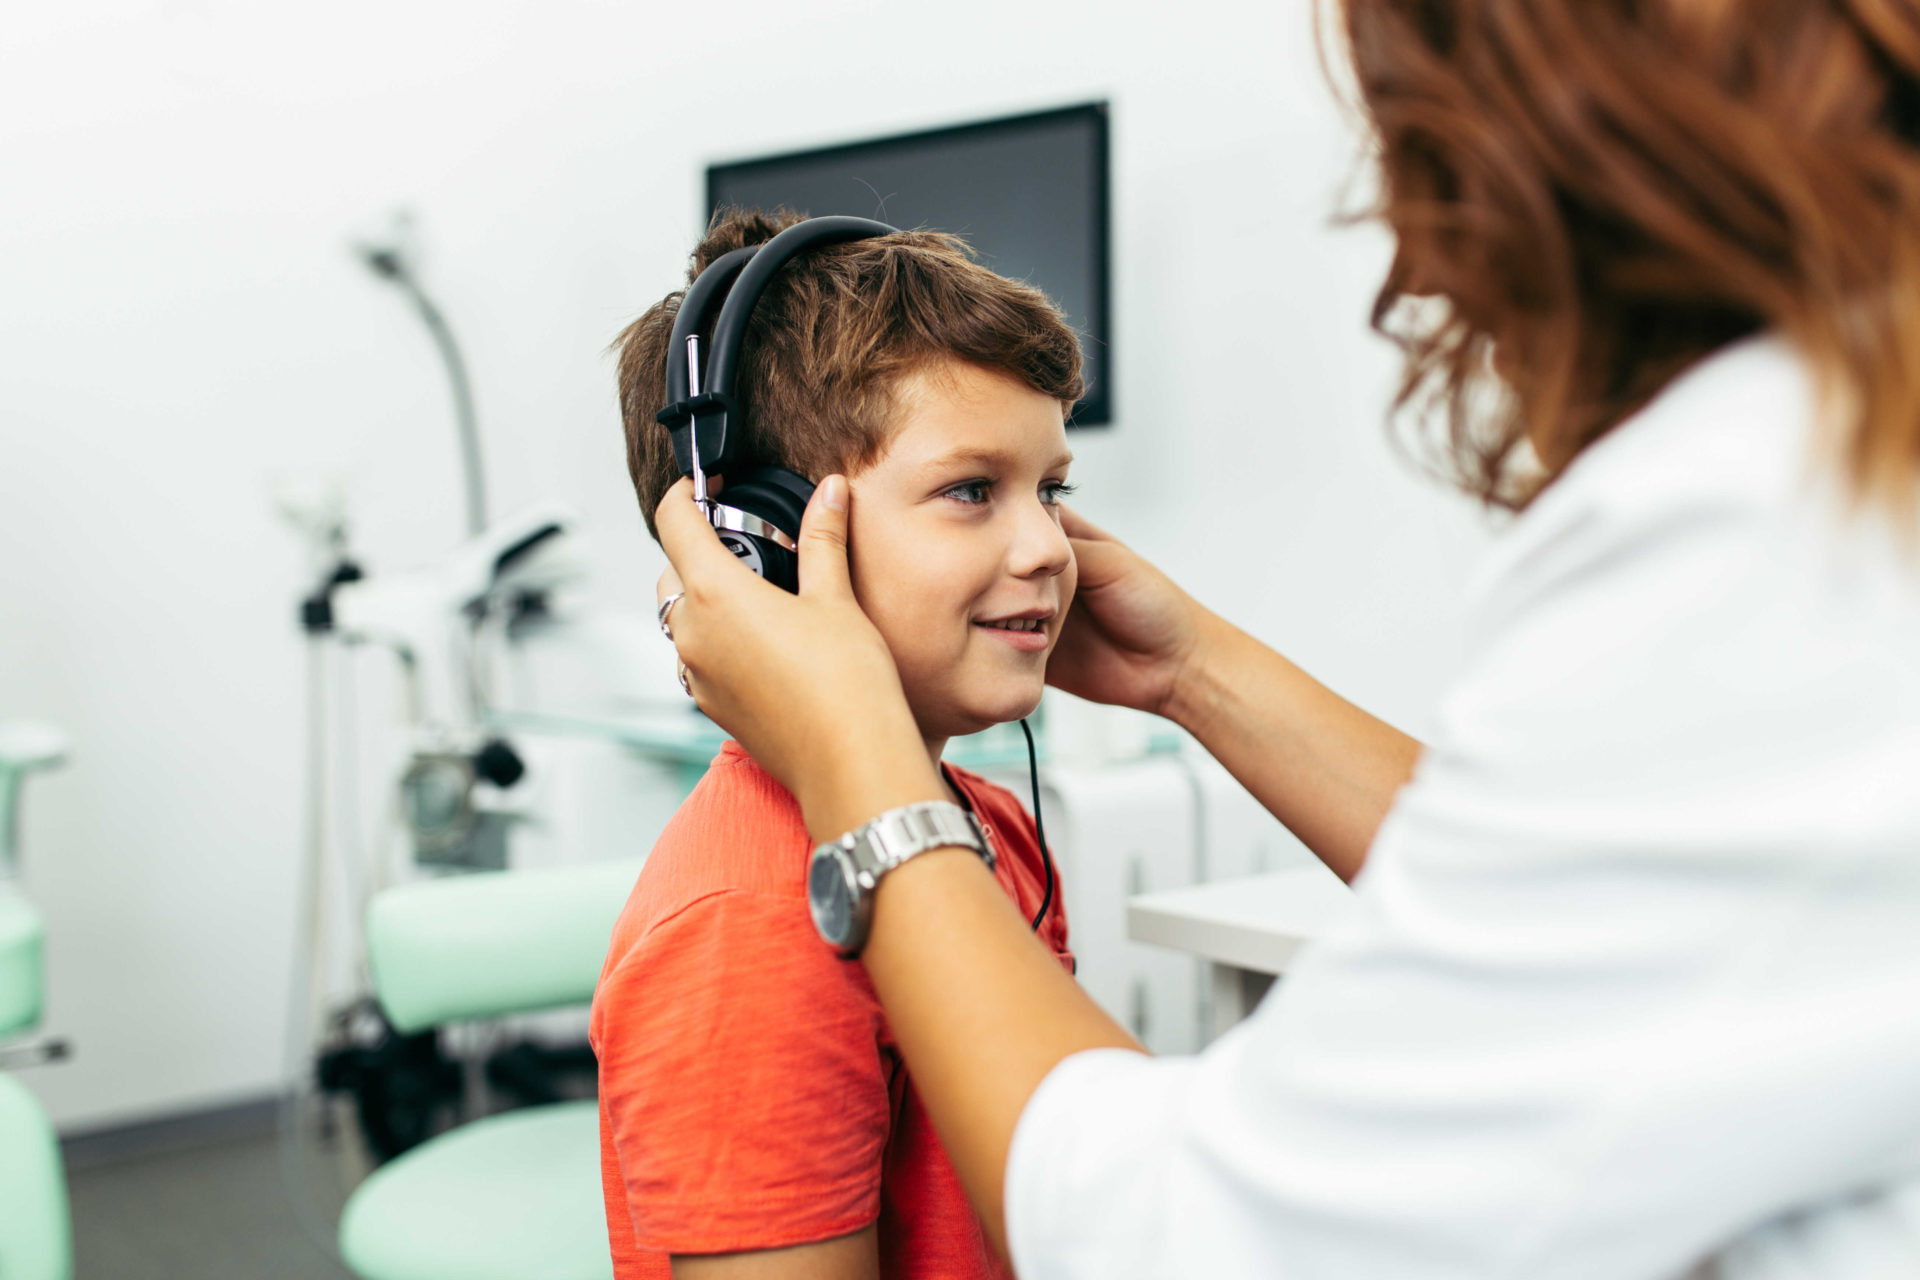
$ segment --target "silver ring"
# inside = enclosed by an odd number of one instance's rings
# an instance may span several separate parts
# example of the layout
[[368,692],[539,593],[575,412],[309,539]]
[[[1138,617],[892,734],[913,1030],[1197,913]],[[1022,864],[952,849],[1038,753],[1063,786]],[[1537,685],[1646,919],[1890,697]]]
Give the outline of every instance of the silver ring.
[[674,639],[669,622],[669,616],[672,608],[684,597],[685,591],[674,593],[661,602],[657,610],[657,619],[661,632],[670,642]]
[[682,662],[677,664],[677,674],[679,682],[683,690],[690,699],[694,696],[690,686],[690,680],[688,670],[685,664]]

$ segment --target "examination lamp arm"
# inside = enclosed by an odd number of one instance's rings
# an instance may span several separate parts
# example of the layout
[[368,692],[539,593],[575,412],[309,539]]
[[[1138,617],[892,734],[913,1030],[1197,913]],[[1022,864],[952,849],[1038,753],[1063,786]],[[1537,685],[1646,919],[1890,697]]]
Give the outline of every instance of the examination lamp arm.
[[484,472],[471,382],[458,343],[443,313],[419,284],[405,258],[396,247],[362,248],[360,257],[372,272],[396,285],[407,294],[432,337],[446,367],[453,397],[463,468],[467,533],[471,538],[480,535],[487,526]]

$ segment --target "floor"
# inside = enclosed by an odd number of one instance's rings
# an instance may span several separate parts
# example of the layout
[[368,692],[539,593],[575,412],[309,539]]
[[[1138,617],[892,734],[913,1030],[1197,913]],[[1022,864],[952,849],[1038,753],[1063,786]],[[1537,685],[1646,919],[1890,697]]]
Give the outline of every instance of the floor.
[[[335,1230],[347,1193],[372,1167],[350,1105],[344,1098],[302,1103],[299,1145],[281,1143],[282,1101],[271,1098],[62,1140],[74,1236],[75,1280],[353,1280],[336,1255]],[[581,1046],[531,1051],[524,1047],[501,1056],[508,1077],[529,1079],[566,1097],[591,1097],[592,1058]],[[476,1067],[465,1093],[483,1113],[510,1104]]]
[[307,1160],[308,1218],[315,1241],[304,1227],[288,1189],[279,1142],[272,1132],[256,1132],[177,1149],[125,1156],[69,1170],[68,1180],[75,1240],[75,1280],[350,1280],[349,1274],[330,1253],[331,1223],[337,1219],[340,1198],[319,1158]]

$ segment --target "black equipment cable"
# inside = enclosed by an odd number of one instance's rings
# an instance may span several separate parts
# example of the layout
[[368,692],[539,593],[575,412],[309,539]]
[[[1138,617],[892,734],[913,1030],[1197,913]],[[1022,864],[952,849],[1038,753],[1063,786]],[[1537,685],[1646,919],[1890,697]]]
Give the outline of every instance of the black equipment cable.
[[1026,742],[1029,758],[1030,776],[1036,832],[1045,870],[1045,888],[1041,905],[1030,926],[1037,932],[1052,904],[1056,882],[1055,870],[1045,838],[1041,808],[1037,769],[1037,751],[1033,734],[1026,720],[1022,719],[1020,723]]

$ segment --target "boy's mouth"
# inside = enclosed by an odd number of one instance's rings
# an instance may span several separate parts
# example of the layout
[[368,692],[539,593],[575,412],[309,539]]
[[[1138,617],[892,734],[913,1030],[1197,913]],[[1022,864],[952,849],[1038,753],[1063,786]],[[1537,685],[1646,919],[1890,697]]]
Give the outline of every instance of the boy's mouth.
[[1047,624],[1054,615],[1053,610],[1035,610],[1000,618],[975,620],[974,625],[1003,637],[1019,650],[1042,651],[1048,646]]

